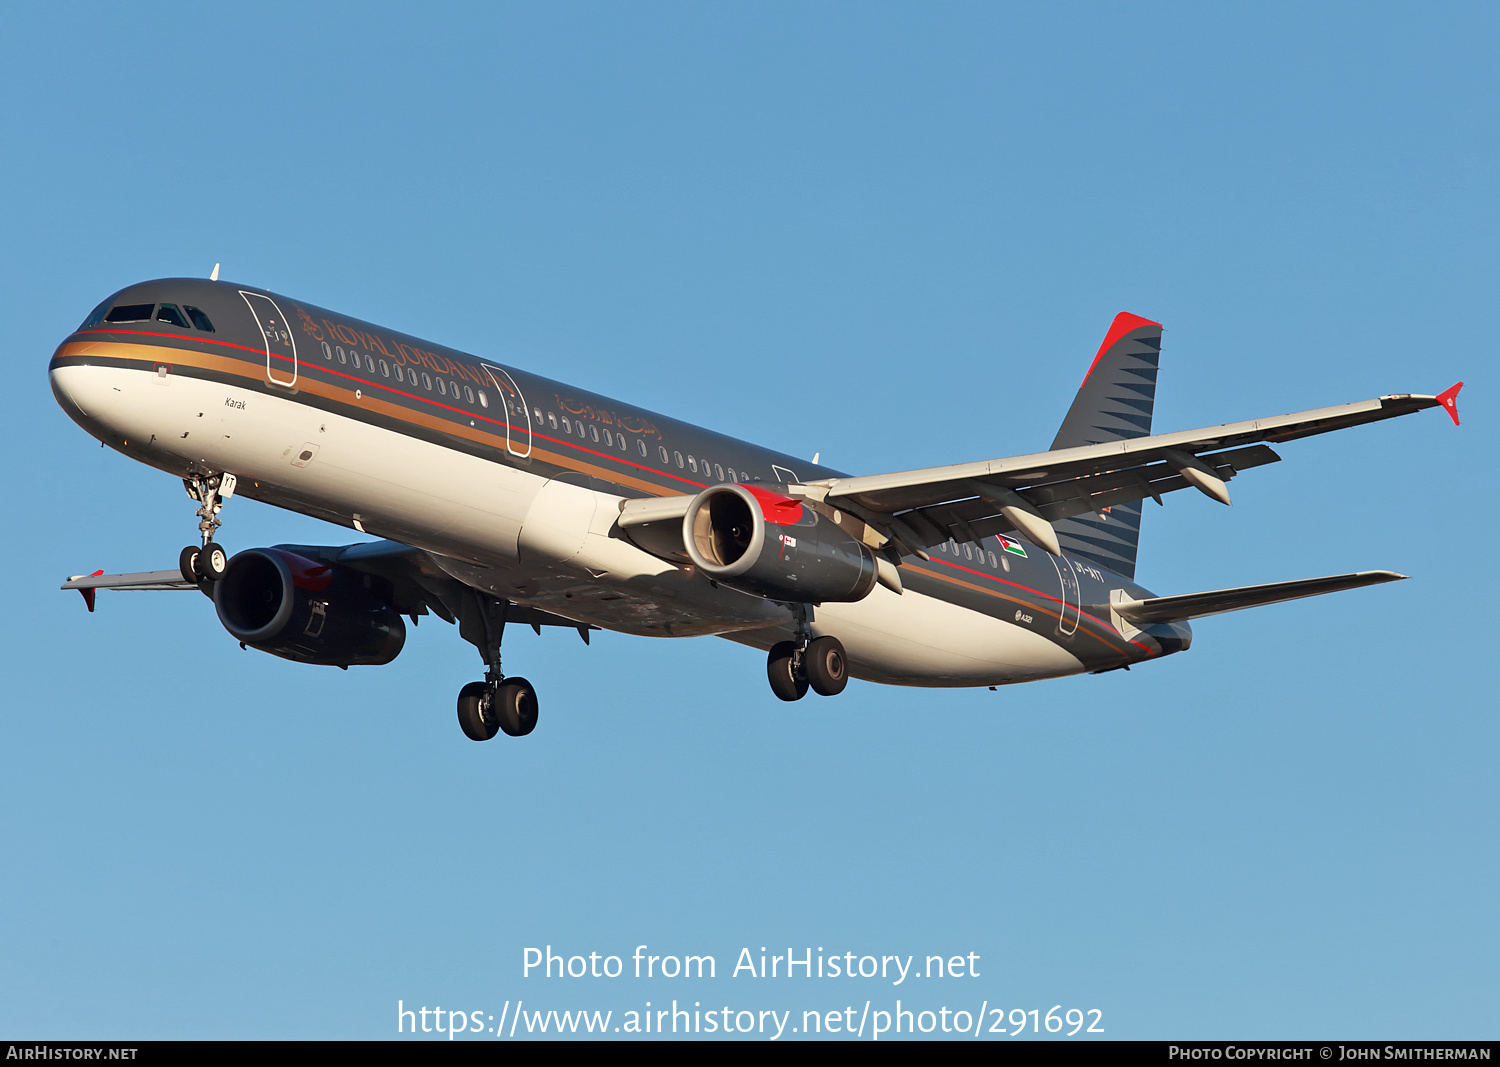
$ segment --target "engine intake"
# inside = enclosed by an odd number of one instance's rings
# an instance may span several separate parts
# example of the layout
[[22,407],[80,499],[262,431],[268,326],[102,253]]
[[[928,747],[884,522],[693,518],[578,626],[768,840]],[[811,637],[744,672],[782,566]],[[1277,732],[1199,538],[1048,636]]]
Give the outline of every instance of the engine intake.
[[869,594],[877,582],[877,565],[871,549],[802,502],[759,486],[736,484],[709,487],[696,496],[683,517],[682,538],[690,559],[706,575],[732,587],[778,600],[810,603],[859,601]]
[[378,665],[392,661],[404,647],[405,623],[369,576],[350,569],[324,564],[278,548],[242,550],[230,560],[223,576],[214,585],[213,599],[219,619],[232,636],[250,647],[298,662],[333,666]]

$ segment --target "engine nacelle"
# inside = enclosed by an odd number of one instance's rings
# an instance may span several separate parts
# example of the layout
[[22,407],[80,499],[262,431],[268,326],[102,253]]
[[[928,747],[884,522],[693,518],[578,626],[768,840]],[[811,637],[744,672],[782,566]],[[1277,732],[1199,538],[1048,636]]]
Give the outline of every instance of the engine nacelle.
[[368,576],[353,570],[317,562],[280,548],[242,550],[231,559],[223,576],[214,585],[213,597],[218,617],[230,634],[248,646],[298,662],[333,666],[378,665],[392,661],[402,649],[406,634],[403,620]]
[[735,484],[709,487],[695,497],[683,518],[682,539],[691,560],[704,574],[726,585],[778,600],[809,603],[858,601],[869,595],[878,580],[877,564],[871,549],[798,500],[753,485]]

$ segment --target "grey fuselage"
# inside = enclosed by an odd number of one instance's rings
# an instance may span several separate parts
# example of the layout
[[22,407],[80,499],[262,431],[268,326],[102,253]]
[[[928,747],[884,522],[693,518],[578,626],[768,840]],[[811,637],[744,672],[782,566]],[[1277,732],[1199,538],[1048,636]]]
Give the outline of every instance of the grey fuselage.
[[[50,364],[54,393],[68,414],[111,448],[180,477],[228,468],[223,455],[248,401],[295,405],[310,420],[323,416],[407,440],[421,455],[462,457],[547,483],[564,482],[612,499],[687,495],[716,484],[739,482],[769,487],[840,476],[832,470],[550,379],[252,287],[195,279],[166,279],[136,284],[118,292],[59,346]],[[1069,660],[1016,671],[882,669],[877,653],[850,652],[854,675],[912,685],[976,685],[1117,668],[1188,648],[1192,634],[1185,622],[1137,628],[1111,614],[1111,597],[1149,598],[1148,590],[1083,558],[1052,556],[1021,538],[988,537],[978,544],[934,546],[930,561],[907,555],[899,569],[907,597],[928,598],[1046,640]],[[633,590],[657,589],[616,610],[604,592],[563,593],[545,577],[570,563],[527,548],[486,554],[451,532],[461,525],[441,516],[428,524],[418,508],[366,509],[318,491],[301,472],[319,463],[316,430],[286,430],[287,450],[240,474],[238,494],[450,556],[456,576],[509,598],[603,627],[659,636],[713,633],[764,648],[789,633],[787,615],[744,603],[745,593],[719,589],[699,575],[690,612],[661,611],[662,581],[620,581],[621,599],[630,600]],[[169,381],[181,396],[212,397],[221,408],[209,413],[183,411],[159,426],[105,414],[120,386],[84,385],[86,368],[135,372],[130,381]],[[154,317],[135,321],[98,321],[110,307],[152,304]],[[142,386],[138,394],[159,412],[163,396]],[[574,590],[587,561],[581,554],[568,576]],[[212,323],[212,333],[188,319],[189,306]],[[902,607],[879,589],[886,614]],[[721,618],[715,618],[715,597],[729,598]],[[184,325],[159,317],[168,304]]]

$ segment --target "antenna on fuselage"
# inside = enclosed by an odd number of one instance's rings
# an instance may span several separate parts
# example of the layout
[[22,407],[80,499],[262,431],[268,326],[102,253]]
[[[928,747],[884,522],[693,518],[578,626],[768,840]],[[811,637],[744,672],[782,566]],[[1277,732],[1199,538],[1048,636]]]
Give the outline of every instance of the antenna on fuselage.
[[221,263],[216,263],[210,276],[210,281],[218,281]]
[[820,452],[815,454],[812,460],[813,465],[818,465],[820,457]]

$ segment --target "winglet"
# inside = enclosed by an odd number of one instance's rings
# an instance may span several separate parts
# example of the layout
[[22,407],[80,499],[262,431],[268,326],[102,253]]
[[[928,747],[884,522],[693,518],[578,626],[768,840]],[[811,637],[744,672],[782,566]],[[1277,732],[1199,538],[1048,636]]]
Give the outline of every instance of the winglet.
[[1437,395],[1436,399],[1448,413],[1456,426],[1460,424],[1456,404],[1456,398],[1464,383],[1460,381],[1441,393]]
[[[78,589],[83,597],[90,613],[95,612],[95,604],[97,589],[91,587]],[[89,577],[97,577],[103,575],[104,571],[101,569],[92,573]]]

